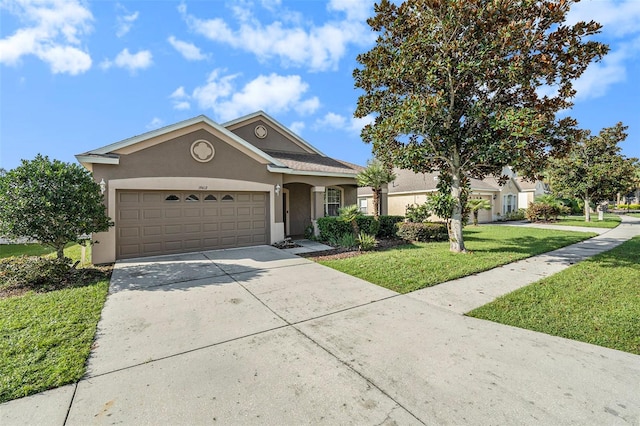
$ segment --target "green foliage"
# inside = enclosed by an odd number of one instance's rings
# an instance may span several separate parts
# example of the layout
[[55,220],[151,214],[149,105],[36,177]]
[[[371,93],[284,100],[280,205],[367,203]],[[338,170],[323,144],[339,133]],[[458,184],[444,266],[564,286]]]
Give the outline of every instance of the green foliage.
[[348,232],[338,236],[332,236],[329,240],[329,244],[335,247],[341,247],[349,249],[356,248],[359,244],[358,237],[349,232]]
[[640,236],[635,238],[608,252],[596,256],[533,284],[515,291],[469,313],[470,316],[495,321],[500,323],[603,346],[640,355],[640,329],[637,322],[640,317],[640,287],[637,280],[640,275]]
[[369,251],[374,249],[377,245],[377,241],[374,235],[368,234],[364,232],[360,232],[358,238],[359,250],[364,251]]
[[405,217],[411,222],[418,223],[427,222],[432,213],[431,209],[428,203],[424,203],[419,205],[414,204],[408,205],[407,204]]
[[548,194],[549,195],[542,195],[538,197],[530,204],[525,213],[526,219],[532,222],[541,221],[557,220],[559,215],[567,215],[571,212],[570,208],[563,205],[560,200],[556,198],[552,195]]
[[573,232],[531,228],[527,227],[486,226],[464,228],[465,237],[473,256],[460,256],[449,251],[449,244],[445,242],[413,243],[382,251],[366,253],[356,257],[332,260],[324,260],[320,263],[397,292],[406,293],[458,278],[487,270],[525,258],[546,252],[578,242],[596,235],[592,233]]
[[[346,233],[352,232],[352,228],[349,223],[341,221],[336,217],[321,217],[317,221],[319,232],[319,240],[329,242],[333,238],[338,238]],[[385,216],[378,217],[379,227],[378,231],[375,236],[379,238],[395,238],[397,230],[396,224],[404,219],[402,216]],[[372,224],[376,220],[371,216],[365,216],[363,215],[356,218],[359,229],[370,230],[369,234],[375,235],[370,231],[376,226]]]
[[483,209],[486,210],[491,210],[491,204],[488,200],[480,198],[472,199],[467,201],[467,206],[469,210],[473,213],[473,225],[476,226],[478,225],[478,218],[479,210]]
[[106,231],[111,224],[105,212],[105,208],[99,186],[88,171],[77,165],[62,162],[55,160],[51,161],[45,156],[38,155],[33,161],[23,160],[20,166],[0,176],[0,234],[12,238],[27,237],[54,248],[59,257],[63,257],[63,249],[66,243],[77,241],[80,235]]
[[0,260],[0,289],[15,288],[28,288],[37,289],[40,291],[47,291],[50,286],[57,287],[68,278],[71,268],[71,260],[66,258],[50,258],[35,256],[20,256],[16,257],[5,258]]
[[410,222],[407,222],[399,224],[397,235],[401,238],[407,241],[429,242],[440,241],[446,241],[448,238],[448,232],[446,224],[442,223],[434,223],[424,222],[418,223]]
[[509,212],[502,216],[502,221],[515,221],[524,220],[526,217],[526,209],[522,208],[521,208],[516,211]]
[[[607,53],[608,47],[590,38],[602,28],[594,22],[565,25],[564,21],[574,1],[556,2],[496,2],[407,0],[398,5],[385,0],[375,6],[375,16],[366,21],[378,35],[375,47],[357,56],[360,67],[354,71],[355,86],[365,92],[358,100],[355,116],[361,118],[373,114],[376,122],[364,127],[361,138],[367,143],[373,143],[373,154],[384,163],[419,172],[438,172],[451,178],[450,194],[454,199],[451,213],[438,216],[451,219],[451,251],[464,251],[462,224],[465,204],[462,191],[465,179],[472,176],[480,179],[490,174],[499,176],[504,166],[513,165],[526,177],[539,173],[549,156],[566,151],[576,123],[571,117],[556,119],[556,112],[572,107],[573,81],[582,75],[591,61]],[[556,93],[540,97],[537,89],[546,85],[557,87]]]
[[640,210],[640,204],[618,204],[617,207],[617,209],[624,210],[628,209],[631,210]]
[[380,226],[379,215],[378,218],[375,218],[369,222],[368,230],[368,234],[369,234],[375,237],[380,232],[381,224]]
[[359,187],[371,187],[373,194],[373,216],[377,219],[379,215],[379,209],[382,187],[395,179],[396,175],[386,166],[381,161],[374,159],[367,162],[367,167],[362,171],[357,174],[356,179]]
[[[555,194],[565,197],[579,197],[587,203],[598,203],[612,199],[620,192],[625,192],[634,185],[636,173],[637,160],[624,157],[618,144],[626,139],[625,126],[618,122],[615,126],[602,129],[598,135],[592,137],[589,131],[582,131],[576,144],[566,157],[553,160],[548,167],[548,171],[551,182],[551,187]],[[589,209],[585,209],[587,216]]]
[[389,239],[396,237],[397,228],[397,224],[402,222],[405,218],[402,216],[385,215],[385,216],[379,216],[380,228],[376,236],[380,238],[384,238]]
[[349,223],[352,228],[354,236],[357,236],[359,232],[359,228],[357,220],[359,217],[363,216],[363,214],[355,203],[354,205],[345,206],[338,209],[339,217],[338,215],[338,220]]

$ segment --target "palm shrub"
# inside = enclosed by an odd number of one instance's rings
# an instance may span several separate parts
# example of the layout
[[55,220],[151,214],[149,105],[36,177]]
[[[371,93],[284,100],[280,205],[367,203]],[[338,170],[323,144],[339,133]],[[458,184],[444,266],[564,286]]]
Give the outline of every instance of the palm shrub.
[[368,234],[364,232],[360,232],[358,236],[359,249],[362,251],[368,251],[374,249],[377,245],[377,241],[374,235]]
[[371,187],[373,194],[373,215],[375,220],[378,221],[379,213],[380,200],[382,192],[382,187],[395,179],[396,175],[387,167],[383,163],[376,159],[368,161],[367,167],[355,176],[359,187]]
[[478,220],[479,210],[483,209],[486,210],[491,210],[491,204],[488,200],[484,199],[471,199],[467,201],[467,205],[470,210],[473,214],[473,225],[476,226],[478,225]]
[[347,206],[343,207],[338,210],[339,216],[338,215],[339,220],[348,223],[350,223],[353,231],[353,235],[356,236],[359,234],[359,228],[357,220],[359,217],[363,215],[358,206],[354,204],[354,205]]

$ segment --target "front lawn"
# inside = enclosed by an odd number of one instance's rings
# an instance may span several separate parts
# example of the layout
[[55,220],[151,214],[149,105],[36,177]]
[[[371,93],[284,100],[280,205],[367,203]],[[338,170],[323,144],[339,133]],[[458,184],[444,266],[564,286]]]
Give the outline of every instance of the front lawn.
[[610,251],[593,257],[550,277],[501,297],[489,304],[472,311],[468,315],[505,324],[620,350],[640,355],[640,236],[635,238]]
[[416,243],[378,252],[371,252],[349,258],[330,260],[321,260],[319,263],[401,293],[406,293],[454,279],[480,272],[538,254],[546,252],[584,240],[596,234],[588,233],[505,226],[486,225],[477,227],[467,226],[464,230],[465,246],[472,252],[468,254],[456,254],[449,252],[449,242],[427,243]]
[[640,219],[640,213],[627,213],[626,215],[634,217],[639,217]]
[[[0,403],[77,381],[85,374],[85,363],[90,351],[98,320],[107,295],[110,270],[85,270],[75,275],[79,281],[66,283],[63,288],[51,292],[19,291],[19,296],[0,298]],[[49,251],[33,244],[1,245],[2,257],[9,253],[35,255],[42,255]],[[74,260],[80,260],[80,246],[72,245],[65,249],[65,255]]]
[[607,228],[615,228],[621,223],[621,219],[618,215],[610,214],[605,214],[602,221],[598,221],[598,214],[596,213],[591,215],[591,222],[585,222],[584,216],[570,216],[560,217],[556,222],[550,222],[550,224],[555,225],[575,226],[582,227]]

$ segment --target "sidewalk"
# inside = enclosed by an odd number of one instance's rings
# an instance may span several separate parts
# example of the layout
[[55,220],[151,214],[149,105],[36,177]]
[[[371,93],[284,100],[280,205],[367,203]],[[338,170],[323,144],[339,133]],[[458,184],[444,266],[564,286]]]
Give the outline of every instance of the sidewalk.
[[576,263],[595,255],[612,249],[635,236],[640,234],[640,218],[628,216],[622,216],[622,222],[618,227],[611,229],[548,225],[523,223],[513,224],[507,224],[503,226],[522,226],[584,232],[598,232],[600,235],[576,244],[499,267],[484,272],[454,280],[421,290],[409,293],[409,296],[460,314],[463,314],[488,303],[501,296],[561,271]]

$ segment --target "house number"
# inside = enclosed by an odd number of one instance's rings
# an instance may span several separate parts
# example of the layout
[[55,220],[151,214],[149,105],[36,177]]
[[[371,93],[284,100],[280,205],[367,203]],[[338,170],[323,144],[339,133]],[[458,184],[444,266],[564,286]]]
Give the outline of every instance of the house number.
[[207,190],[208,188],[208,186],[199,186],[198,189],[201,190]]

